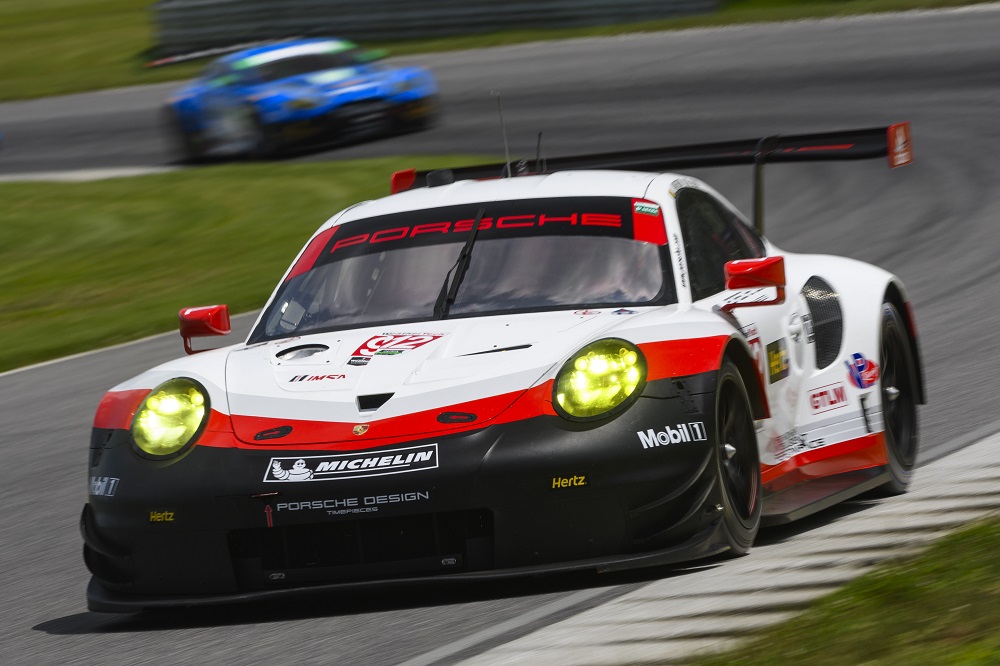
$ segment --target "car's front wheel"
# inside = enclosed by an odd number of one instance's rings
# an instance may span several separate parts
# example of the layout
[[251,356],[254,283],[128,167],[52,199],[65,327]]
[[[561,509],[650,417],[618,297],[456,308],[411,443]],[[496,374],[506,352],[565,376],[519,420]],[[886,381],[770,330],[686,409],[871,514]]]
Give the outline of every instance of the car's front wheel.
[[762,488],[759,457],[752,411],[744,382],[734,363],[727,359],[720,370],[716,402],[717,449],[718,478],[721,486],[724,536],[733,555],[744,555],[751,547],[759,530],[762,510]]
[[169,149],[173,161],[180,163],[196,163],[204,157],[206,148],[205,141],[200,133],[190,131],[185,126],[177,112],[173,107],[167,107],[163,112],[165,128],[169,143]]
[[888,461],[887,466],[891,479],[879,489],[882,494],[892,495],[905,493],[910,483],[915,465],[918,445],[917,394],[917,372],[908,334],[897,308],[887,301],[882,307],[880,335],[880,386],[885,439]]

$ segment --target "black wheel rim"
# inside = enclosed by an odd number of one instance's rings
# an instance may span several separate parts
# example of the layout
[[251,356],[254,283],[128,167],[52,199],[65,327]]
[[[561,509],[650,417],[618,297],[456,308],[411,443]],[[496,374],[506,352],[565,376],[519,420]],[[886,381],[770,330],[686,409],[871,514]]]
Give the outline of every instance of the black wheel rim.
[[885,433],[888,445],[905,468],[910,468],[914,465],[916,442],[915,432],[916,426],[916,410],[915,406],[913,374],[902,333],[894,320],[888,320],[883,333],[881,356],[881,392]]
[[758,493],[758,460],[754,427],[748,405],[739,388],[731,378],[726,378],[720,390],[718,422],[719,426],[718,441],[722,472],[722,482],[737,514],[743,521],[749,521],[753,515],[756,508]]

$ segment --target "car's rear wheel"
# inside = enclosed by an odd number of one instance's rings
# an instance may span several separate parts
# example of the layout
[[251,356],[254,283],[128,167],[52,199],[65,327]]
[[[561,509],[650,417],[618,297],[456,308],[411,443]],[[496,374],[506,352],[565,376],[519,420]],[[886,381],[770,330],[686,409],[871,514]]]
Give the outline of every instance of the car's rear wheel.
[[893,303],[883,303],[880,332],[880,385],[884,431],[888,461],[887,466],[891,479],[879,489],[881,494],[892,495],[905,493],[910,483],[915,465],[918,446],[917,393],[917,374],[909,338],[899,312]]
[[716,414],[718,477],[721,488],[724,536],[733,555],[744,555],[751,548],[760,526],[762,506],[762,488],[759,458],[753,416],[745,385],[734,363],[727,359],[721,368],[716,399]]

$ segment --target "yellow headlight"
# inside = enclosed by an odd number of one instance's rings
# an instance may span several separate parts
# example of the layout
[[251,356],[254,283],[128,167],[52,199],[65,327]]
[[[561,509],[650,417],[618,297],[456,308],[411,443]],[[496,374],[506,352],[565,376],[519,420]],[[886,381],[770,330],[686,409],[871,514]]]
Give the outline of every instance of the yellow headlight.
[[199,434],[209,412],[207,392],[198,382],[187,378],[177,378],[160,385],[147,396],[133,419],[131,429],[133,439],[139,451],[154,457],[167,457],[179,453]]
[[621,339],[603,339],[587,345],[570,358],[556,376],[554,387],[554,400],[559,413],[569,418],[580,419],[590,419],[609,415],[626,407],[629,401],[637,397],[640,389],[646,378],[646,364],[641,352],[635,345]]

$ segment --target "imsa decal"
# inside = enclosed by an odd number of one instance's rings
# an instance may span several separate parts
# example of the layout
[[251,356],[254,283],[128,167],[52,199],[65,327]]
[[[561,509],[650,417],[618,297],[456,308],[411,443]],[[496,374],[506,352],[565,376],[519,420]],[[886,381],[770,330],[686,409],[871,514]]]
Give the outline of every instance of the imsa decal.
[[433,444],[379,451],[317,456],[271,458],[263,479],[264,482],[296,482],[325,481],[421,471],[438,468],[438,444]]

